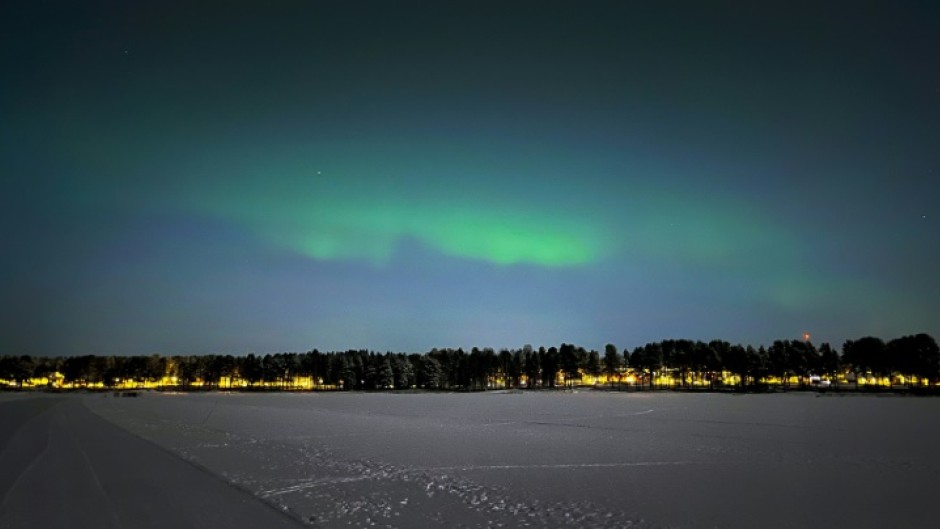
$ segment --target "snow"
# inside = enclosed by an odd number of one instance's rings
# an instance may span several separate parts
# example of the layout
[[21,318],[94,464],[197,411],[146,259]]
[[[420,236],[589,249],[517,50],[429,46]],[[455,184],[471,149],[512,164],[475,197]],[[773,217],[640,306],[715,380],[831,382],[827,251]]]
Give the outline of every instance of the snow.
[[88,398],[85,404],[103,417],[215,473],[317,527],[461,527],[728,528],[816,526],[858,527],[911,526],[929,521],[940,474],[936,442],[940,437],[940,399],[799,394],[752,395],[584,392],[475,393],[148,394],[138,399]]

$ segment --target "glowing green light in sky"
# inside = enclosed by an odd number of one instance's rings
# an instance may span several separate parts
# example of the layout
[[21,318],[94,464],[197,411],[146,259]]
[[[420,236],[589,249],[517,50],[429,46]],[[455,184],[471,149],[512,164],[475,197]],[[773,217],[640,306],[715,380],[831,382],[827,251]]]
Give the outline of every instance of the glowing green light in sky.
[[678,190],[665,187],[641,187],[608,179],[592,179],[589,172],[574,185],[541,168],[513,167],[511,175],[470,160],[434,160],[421,164],[401,155],[356,160],[347,153],[333,154],[333,160],[343,160],[343,168],[324,173],[310,160],[321,157],[307,153],[260,154],[258,158],[240,161],[216,159],[187,172],[193,176],[184,183],[186,202],[195,211],[239,224],[264,240],[320,260],[364,260],[379,264],[387,263],[404,242],[413,241],[446,255],[501,265],[526,264],[547,267],[575,267],[595,264],[606,258],[692,266],[745,269],[761,261],[763,274],[786,267],[796,254],[796,245],[783,231],[761,219],[762,215],[733,197],[703,197],[693,189]]
[[382,263],[390,258],[398,242],[405,238],[412,238],[449,255],[504,264],[526,263],[547,266],[564,266],[585,264],[597,257],[599,250],[587,231],[564,221],[537,222],[496,211],[475,211],[459,204],[418,209],[399,205],[377,204],[353,208],[347,205],[312,202],[292,207],[250,209],[244,208],[220,213],[248,222],[251,227],[264,237],[318,259],[350,259],[363,258]]
[[407,239],[415,240],[447,255],[490,262],[498,265],[529,264],[551,267],[582,265],[595,261],[601,254],[601,229],[591,220],[569,213],[542,210],[530,204],[510,208],[487,199],[484,192],[439,193],[433,200],[416,200],[413,195],[427,190],[392,189],[379,183],[330,182],[311,173],[306,177],[241,178],[224,188],[198,194],[190,201],[201,211],[244,224],[258,235],[275,243],[317,259],[365,259],[381,264],[391,258],[398,244]]

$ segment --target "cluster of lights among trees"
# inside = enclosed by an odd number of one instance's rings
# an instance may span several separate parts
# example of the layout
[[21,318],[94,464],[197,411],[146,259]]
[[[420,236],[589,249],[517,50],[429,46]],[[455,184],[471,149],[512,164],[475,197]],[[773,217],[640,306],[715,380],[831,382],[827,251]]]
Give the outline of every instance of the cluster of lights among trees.
[[917,334],[888,341],[872,337],[845,341],[840,354],[826,342],[817,348],[808,340],[776,340],[769,348],[735,345],[722,341],[664,340],[621,352],[610,343],[602,353],[569,344],[548,348],[494,349],[433,349],[426,354],[378,353],[362,350],[234,356],[230,355],[176,356],[80,356],[60,358],[20,356],[0,356],[0,385],[10,388],[99,389],[225,389],[344,390],[409,389],[481,390],[501,388],[547,388],[602,385],[677,388],[751,388],[764,386],[803,387],[829,383],[887,387],[937,387],[940,383],[940,349],[931,335]]

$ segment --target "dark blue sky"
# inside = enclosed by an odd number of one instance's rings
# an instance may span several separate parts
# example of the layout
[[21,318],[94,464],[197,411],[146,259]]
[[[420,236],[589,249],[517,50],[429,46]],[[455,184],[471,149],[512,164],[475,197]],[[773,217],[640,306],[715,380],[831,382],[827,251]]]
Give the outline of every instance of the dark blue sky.
[[168,354],[361,348],[415,352],[441,347],[556,345],[564,340],[597,349],[609,341],[626,348],[662,338],[723,339],[755,345],[811,332],[816,342],[940,331],[940,286],[935,269],[940,253],[940,125],[940,9],[929,2],[751,5],[756,3],[440,2],[7,2],[0,8],[3,80],[0,85],[1,262],[0,354]]

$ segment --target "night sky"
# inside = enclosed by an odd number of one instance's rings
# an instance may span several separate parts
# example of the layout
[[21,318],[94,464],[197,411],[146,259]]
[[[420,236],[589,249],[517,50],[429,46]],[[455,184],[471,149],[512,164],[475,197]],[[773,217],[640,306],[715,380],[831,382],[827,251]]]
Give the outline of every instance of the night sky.
[[0,244],[0,354],[179,354],[268,352],[362,348],[420,353],[434,347],[514,347],[571,342],[595,349],[610,341],[623,348],[665,338],[722,339],[757,345],[810,332],[815,343],[874,335],[888,339],[917,332],[940,333],[940,4],[933,2],[851,2],[827,7],[818,2],[378,2],[12,1],[0,6]]

